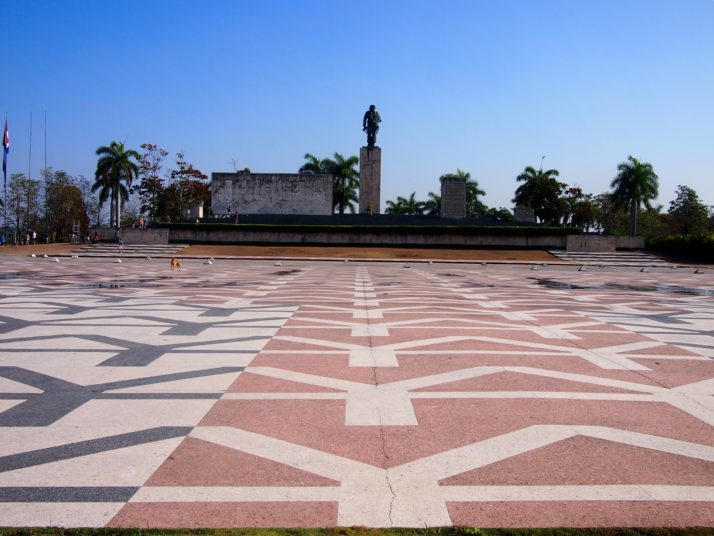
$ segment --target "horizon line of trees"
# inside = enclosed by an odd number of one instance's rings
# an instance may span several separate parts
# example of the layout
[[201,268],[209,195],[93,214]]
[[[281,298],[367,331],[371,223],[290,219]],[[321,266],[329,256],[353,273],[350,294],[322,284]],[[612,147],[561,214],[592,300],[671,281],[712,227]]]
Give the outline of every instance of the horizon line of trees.
[[[538,222],[551,225],[567,225],[583,228],[587,231],[594,229],[607,234],[637,234],[639,229],[646,238],[662,237],[671,234],[699,234],[714,230],[714,215],[710,215],[708,207],[700,200],[696,191],[685,185],[679,185],[667,213],[663,213],[663,206],[652,204],[659,194],[659,180],[652,164],[641,161],[630,155],[627,160],[617,165],[617,174],[610,183],[611,191],[595,195],[583,192],[580,187],[572,186],[558,180],[559,171],[555,169],[543,170],[528,165],[516,178],[517,187],[512,200],[516,208],[531,208]],[[513,213],[505,208],[489,208],[480,201],[479,197],[486,195],[468,172],[458,169],[456,173],[449,173],[441,176],[466,178],[467,192],[467,217],[486,218],[497,221],[513,221]],[[438,215],[440,211],[440,196],[430,191],[426,200],[419,201],[414,191],[409,197],[398,196],[395,200],[386,200],[388,214],[411,214]]]
[[[61,170],[42,170],[42,180],[26,178],[22,173],[12,174],[8,183],[6,219],[15,229],[16,236],[28,230],[38,230],[42,240],[67,240],[78,229],[83,233],[89,225],[103,225],[103,207],[109,202],[109,223],[111,227],[130,224],[145,216],[148,222],[186,220],[188,211],[201,203],[210,207],[210,191],[206,175],[187,161],[182,151],[177,153],[175,166],[164,170],[164,162],[170,153],[156,144],[141,144],[141,152],[125,147],[123,143],[112,141],[109,145],[97,147],[97,166],[93,184],[81,175],[74,177]],[[617,166],[617,173],[610,183],[610,191],[594,195],[560,181],[558,170],[527,166],[516,178],[517,187],[512,200],[516,208],[532,208],[538,222],[553,225],[567,225],[599,230],[607,234],[637,234],[638,230],[647,237],[661,237],[671,233],[696,234],[714,230],[714,220],[695,190],[685,185],[679,186],[666,214],[662,206],[653,204],[659,193],[659,179],[652,165],[631,156]],[[335,152],[332,158],[320,158],[306,152],[299,173],[331,174],[333,178],[333,213],[357,212],[359,186],[358,157]],[[480,200],[487,194],[469,172],[457,168],[456,173],[446,173],[440,178],[455,177],[466,180],[466,212],[468,217],[506,222],[514,220],[512,211],[503,207],[489,207]],[[439,215],[441,203],[440,195],[430,191],[426,200],[418,200],[414,191],[408,196],[386,201],[386,214]]]

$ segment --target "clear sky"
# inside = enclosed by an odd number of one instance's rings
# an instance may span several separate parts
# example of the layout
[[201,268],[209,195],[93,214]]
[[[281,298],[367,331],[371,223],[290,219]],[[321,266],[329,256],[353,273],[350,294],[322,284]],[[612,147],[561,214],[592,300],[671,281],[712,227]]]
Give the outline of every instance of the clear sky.
[[44,115],[46,110],[48,165],[93,178],[96,148],[117,139],[136,149],[143,143],[155,143],[172,152],[185,151],[187,159],[204,172],[233,170],[233,161],[256,172],[296,172],[307,151],[321,157],[358,154],[367,139],[361,130],[362,115],[374,103],[383,118],[377,142],[382,148],[382,201],[415,192],[420,199],[439,190],[439,175],[460,168],[470,172],[487,194],[483,201],[490,206],[510,206],[518,174],[528,165],[559,169],[561,180],[595,194],[608,190],[618,164],[630,154],[653,165],[660,178],[660,203],[666,207],[679,183],[695,188],[704,202],[714,206],[714,0],[439,0],[236,0],[23,1],[2,3],[0,17],[3,53],[0,71],[0,111],[8,114],[11,135],[10,172],[28,172],[30,112],[33,116],[31,175],[38,177],[44,164]]

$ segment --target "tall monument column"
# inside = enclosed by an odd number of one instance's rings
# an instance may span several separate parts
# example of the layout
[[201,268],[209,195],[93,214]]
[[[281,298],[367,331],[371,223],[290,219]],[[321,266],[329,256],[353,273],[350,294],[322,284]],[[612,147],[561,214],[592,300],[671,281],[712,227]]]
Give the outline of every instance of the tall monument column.
[[359,213],[380,214],[381,157],[381,148],[376,146],[376,138],[381,118],[374,105],[370,105],[369,109],[364,113],[362,127],[367,134],[367,146],[360,149],[360,176]]
[[359,199],[359,213],[380,214],[381,165],[381,148],[376,146],[372,147],[361,147],[360,152],[360,176]]

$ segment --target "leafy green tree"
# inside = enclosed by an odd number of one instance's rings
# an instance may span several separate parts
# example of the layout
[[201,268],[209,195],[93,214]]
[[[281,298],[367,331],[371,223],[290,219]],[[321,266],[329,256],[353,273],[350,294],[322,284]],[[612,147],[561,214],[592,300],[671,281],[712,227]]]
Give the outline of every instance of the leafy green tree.
[[670,215],[662,213],[663,205],[656,205],[650,209],[646,209],[640,212],[638,219],[638,226],[640,234],[648,240],[662,238],[672,234],[672,219]]
[[11,221],[18,233],[23,233],[30,229],[37,230],[40,218],[40,204],[39,200],[40,192],[40,181],[27,178],[23,173],[16,173],[11,175],[8,183],[7,216],[9,221]]
[[484,215],[497,221],[502,222],[511,222],[515,219],[512,211],[508,209],[503,207],[497,208],[488,208]]
[[577,207],[578,203],[582,201],[585,196],[580,187],[568,187],[565,191],[563,198],[565,208],[562,221],[564,225],[571,224]]
[[79,175],[74,178],[75,183],[80,189],[82,193],[82,201],[87,218],[87,221],[89,226],[93,225],[100,226],[102,225],[102,214],[97,197],[91,194],[91,188],[92,184],[84,175]]
[[607,192],[598,195],[593,198],[593,203],[595,210],[595,217],[596,227],[602,230],[603,234],[619,236],[627,234],[628,217],[625,209],[617,204],[614,199],[612,194]]
[[49,238],[53,241],[69,241],[76,224],[80,233],[88,227],[88,219],[83,198],[82,189],[75,178],[60,170],[54,172],[50,170],[46,176],[47,229]]
[[517,206],[532,207],[537,218],[542,222],[550,224],[558,224],[566,209],[565,203],[561,196],[565,185],[556,179],[560,173],[554,169],[545,171],[541,169],[537,170],[531,166],[527,166],[521,174],[517,177],[517,181],[523,183],[517,188],[513,201]]
[[696,234],[705,232],[707,229],[709,216],[707,208],[700,200],[696,191],[687,186],[680,185],[677,189],[676,194],[676,199],[670,202],[669,211],[675,231],[684,234]]
[[398,195],[396,201],[387,200],[386,204],[387,206],[385,213],[390,214],[413,215],[420,215],[424,213],[424,203],[416,200],[415,193],[414,191],[407,199]]
[[129,196],[129,189],[134,179],[139,174],[139,167],[137,163],[141,156],[137,151],[125,148],[123,143],[112,141],[109,146],[102,146],[97,149],[95,154],[99,157],[95,174],[95,182],[92,188],[93,192],[99,190],[100,205],[111,195],[113,202],[112,218],[110,216],[110,226],[120,226],[121,204],[122,200],[127,200]]
[[627,161],[618,165],[618,175],[612,180],[611,185],[615,202],[620,206],[629,208],[630,218],[629,230],[630,234],[635,235],[637,231],[637,218],[641,206],[651,209],[650,201],[658,197],[658,177],[654,171],[653,166],[649,163],[642,162],[630,155]]
[[594,227],[596,220],[596,208],[591,194],[586,194],[583,198],[576,203],[573,210],[570,222],[571,225],[577,227],[584,227],[586,231],[589,231],[591,227]]
[[565,209],[563,217],[563,224],[578,227],[585,227],[586,230],[595,225],[596,217],[596,208],[592,194],[585,194],[580,187],[567,187],[563,199]]
[[[177,156],[176,168],[170,172],[170,184],[162,192],[158,207],[167,218],[173,221],[180,221],[187,218],[187,210],[191,210],[201,204],[205,207],[210,205],[210,191],[205,181],[209,177],[186,161],[184,153],[180,151]],[[195,218],[195,214],[191,214],[191,219]]]
[[140,146],[143,151],[139,160],[139,172],[140,184],[135,188],[139,195],[140,203],[139,211],[143,214],[147,214],[148,220],[151,222],[158,220],[159,200],[164,188],[164,181],[161,175],[162,164],[164,159],[170,153],[162,148],[154,144],[145,143]]
[[336,152],[334,155],[334,160],[326,159],[321,162],[325,163],[325,172],[333,175],[333,212],[336,208],[339,214],[344,214],[346,207],[351,213],[355,213],[358,203],[359,173],[356,168],[359,161],[358,156],[353,156],[346,158],[341,154]]

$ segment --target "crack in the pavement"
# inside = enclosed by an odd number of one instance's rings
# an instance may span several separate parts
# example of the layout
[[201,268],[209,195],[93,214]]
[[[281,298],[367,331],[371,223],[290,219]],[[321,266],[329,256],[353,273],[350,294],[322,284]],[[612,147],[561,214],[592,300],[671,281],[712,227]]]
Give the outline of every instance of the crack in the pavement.
[[[385,429],[383,425],[381,408],[378,409],[379,419],[379,426],[380,438],[384,463],[384,474],[387,486],[391,496],[388,513],[389,527],[393,526],[392,513],[393,507],[396,497],[392,484],[388,469],[388,461],[390,458],[386,446]],[[364,305],[367,327],[367,331],[369,340],[368,344],[370,349],[374,348],[373,334],[369,328],[371,321],[369,313],[369,309],[366,303],[366,282],[363,278],[361,282]],[[372,366],[373,385],[378,388],[377,366]]]
[[382,450],[385,461],[384,473],[387,486],[391,495],[389,506],[388,518],[390,527],[394,526],[392,515],[393,508],[396,497],[392,484],[389,471],[387,465],[387,460],[389,460],[389,456],[387,452],[384,428],[382,424],[382,415],[380,409],[379,418],[379,422],[380,436],[382,444]]

